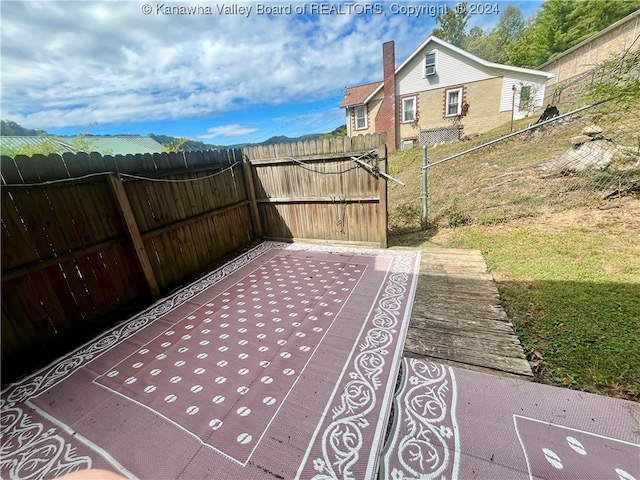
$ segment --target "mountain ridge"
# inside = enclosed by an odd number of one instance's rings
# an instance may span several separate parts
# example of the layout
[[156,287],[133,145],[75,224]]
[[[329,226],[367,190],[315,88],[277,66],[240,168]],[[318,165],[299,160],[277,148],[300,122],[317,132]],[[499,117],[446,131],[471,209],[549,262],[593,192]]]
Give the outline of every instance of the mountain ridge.
[[[240,148],[256,146],[264,146],[278,144],[312,140],[316,140],[320,138],[327,138],[346,135],[346,125],[342,125],[330,132],[302,135],[298,137],[290,137],[282,135],[272,137],[262,142],[243,143],[231,145],[219,145],[207,143],[196,140],[188,139],[185,141],[181,138],[168,135],[149,133],[148,135],[132,134],[96,135],[88,133],[84,134],[87,137],[97,136],[114,137],[139,137],[148,136],[164,146],[179,145],[181,150],[189,150],[193,151],[202,150]],[[2,120],[0,124],[0,135],[5,136],[55,136],[60,138],[75,137],[66,135],[53,135],[43,130],[37,129],[29,129],[20,125],[13,121],[9,120]]]

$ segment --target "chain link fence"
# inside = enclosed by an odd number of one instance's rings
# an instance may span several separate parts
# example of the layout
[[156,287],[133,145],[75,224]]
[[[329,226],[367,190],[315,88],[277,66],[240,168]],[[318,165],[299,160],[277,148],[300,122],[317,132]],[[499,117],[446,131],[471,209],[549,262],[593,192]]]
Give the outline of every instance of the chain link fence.
[[[591,85],[571,103],[557,105],[561,116],[539,124],[535,123],[540,115],[517,121],[511,135],[510,125],[470,140],[428,147],[427,188],[427,223],[432,226],[494,225],[525,217],[533,217],[579,207],[608,208],[621,198],[640,193],[640,111],[639,52],[607,65],[608,73],[603,83]],[[421,197],[406,195],[390,209],[390,230],[398,231],[419,229],[423,222]],[[414,150],[412,169],[418,166],[421,152]]]

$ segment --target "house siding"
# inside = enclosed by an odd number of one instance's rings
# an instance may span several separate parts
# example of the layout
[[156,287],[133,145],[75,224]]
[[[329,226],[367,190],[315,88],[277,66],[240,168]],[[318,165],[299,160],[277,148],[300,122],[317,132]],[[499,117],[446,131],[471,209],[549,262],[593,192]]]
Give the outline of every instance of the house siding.
[[498,77],[483,81],[472,83],[467,86],[467,93],[466,98],[470,105],[467,116],[461,119],[461,123],[464,127],[463,134],[470,135],[485,132],[509,121],[511,117],[511,110],[507,111],[501,111],[498,100],[501,96],[503,85],[503,79]]
[[[542,72],[486,62],[434,37],[430,37],[394,71],[394,42],[383,43],[383,82],[376,87],[375,83],[363,85],[358,88],[372,86],[378,89],[374,101],[369,100],[369,128],[352,133],[386,132],[389,148],[398,148],[407,140],[416,140],[421,130],[432,131],[431,138],[447,139],[455,129],[464,127],[462,134],[466,135],[484,132],[509,121],[512,114],[513,94],[512,87],[530,86],[533,96],[529,105],[542,106],[547,75]],[[446,103],[446,91],[454,88],[461,88],[460,105],[468,104],[469,109],[464,116],[447,117],[445,113]],[[416,108],[417,122],[403,122],[402,99],[416,96]],[[424,76],[425,55],[436,52],[436,71],[434,75]],[[515,118],[523,118],[530,110],[519,111],[520,97],[518,89]],[[349,129],[356,123],[351,113],[348,118]],[[346,94],[341,106],[348,100]]]
[[532,95],[531,102],[538,108],[542,106],[544,101],[546,88],[544,83],[541,82],[539,78],[527,75],[505,75],[501,91],[500,108],[500,112],[512,112],[513,94],[512,86],[516,86],[516,92],[514,118],[519,119],[523,118],[527,115],[528,111],[519,109],[519,93],[521,86],[531,85],[533,90]]
[[[469,59],[455,52],[448,51],[430,42],[399,72],[396,79],[397,95],[404,97],[417,92],[436,90],[462,84],[489,79],[496,76],[496,73],[469,63]],[[437,73],[432,76],[424,77],[424,63],[426,52],[437,51]]]
[[377,98],[370,100],[367,105],[367,129],[356,129],[355,107],[348,107],[348,122],[349,130],[348,132],[349,136],[355,136],[363,134],[375,133],[376,131],[375,119],[382,101],[382,96],[375,95]]
[[509,121],[511,117],[511,112],[501,112],[499,108],[499,101],[501,94],[503,82],[503,78],[498,77],[465,84],[457,84],[450,87],[420,92],[418,96],[418,106],[419,127],[413,124],[400,124],[400,136],[401,140],[416,138],[420,130],[428,130],[451,126],[457,124],[452,117],[445,117],[445,91],[455,87],[463,88],[463,100],[469,103],[469,109],[467,115],[459,120],[459,124],[463,126],[463,135],[470,135],[483,132]]

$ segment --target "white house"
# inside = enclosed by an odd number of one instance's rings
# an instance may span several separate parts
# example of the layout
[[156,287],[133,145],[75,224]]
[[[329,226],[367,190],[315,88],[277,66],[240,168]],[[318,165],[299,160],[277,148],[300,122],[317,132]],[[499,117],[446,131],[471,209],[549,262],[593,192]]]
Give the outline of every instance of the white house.
[[498,64],[483,60],[434,36],[430,37],[396,68],[395,63],[395,46],[393,41],[383,43],[383,81],[347,88],[340,106],[346,110],[347,129],[349,136],[377,132],[387,132],[387,140],[390,148],[397,148],[416,141],[420,132],[426,132],[432,143],[456,139],[463,135],[481,133],[511,120],[512,111],[515,119],[523,118],[542,105],[545,92],[545,83],[553,74],[541,71]]

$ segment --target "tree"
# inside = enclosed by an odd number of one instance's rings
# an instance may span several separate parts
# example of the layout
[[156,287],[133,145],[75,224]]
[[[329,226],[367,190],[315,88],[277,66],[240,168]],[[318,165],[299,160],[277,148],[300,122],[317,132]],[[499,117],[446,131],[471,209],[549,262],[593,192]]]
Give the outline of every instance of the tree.
[[582,41],[637,10],[640,9],[640,1],[636,0],[616,1],[590,0],[580,2],[576,9],[567,15],[567,27],[563,35],[565,43],[572,46]]
[[501,53],[502,63],[521,67],[534,68],[542,63],[540,59],[545,58],[547,51],[546,43],[541,43],[537,41],[537,31],[535,27],[535,21],[530,21],[523,31],[520,40],[507,44]]
[[523,31],[521,39],[506,47],[505,55],[511,65],[535,68],[640,8],[640,0],[627,0],[614,2],[605,0],[547,0],[543,4],[534,21]]
[[1,120],[0,125],[0,135],[5,136],[29,136],[42,135],[47,133],[41,130],[28,129],[11,120]]
[[[97,122],[92,122],[79,134],[73,137],[70,147],[71,147],[72,152],[76,153],[80,152],[84,152],[88,153],[92,151],[92,147],[95,142],[95,139],[91,139],[88,135],[91,128],[97,124]],[[103,154],[107,154],[109,152],[102,152]]]
[[509,63],[506,59],[506,53],[510,46],[521,39],[527,25],[519,8],[512,5],[508,5],[501,15],[495,28],[485,32],[479,27],[473,27],[466,37],[464,45],[465,50],[486,60],[498,63]]
[[437,37],[448,42],[453,45],[462,48],[464,44],[467,35],[465,31],[468,21],[470,18],[470,14],[467,10],[467,2],[457,4],[455,10],[447,7],[444,13],[441,13],[436,16],[436,20],[440,26],[433,29],[432,34]]
[[522,13],[520,9],[513,5],[508,5],[500,16],[498,23],[494,31],[497,36],[501,46],[520,40],[525,28],[525,21]]
[[186,137],[180,137],[162,145],[167,153],[173,153],[177,152],[184,151],[185,145],[189,139]]
[[347,131],[346,124],[338,127],[332,131],[322,136],[321,139],[324,139],[339,138],[347,136]]
[[466,39],[464,49],[470,53],[488,61],[495,62],[500,62],[500,44],[498,36],[492,31],[486,33],[478,26],[472,28]]

